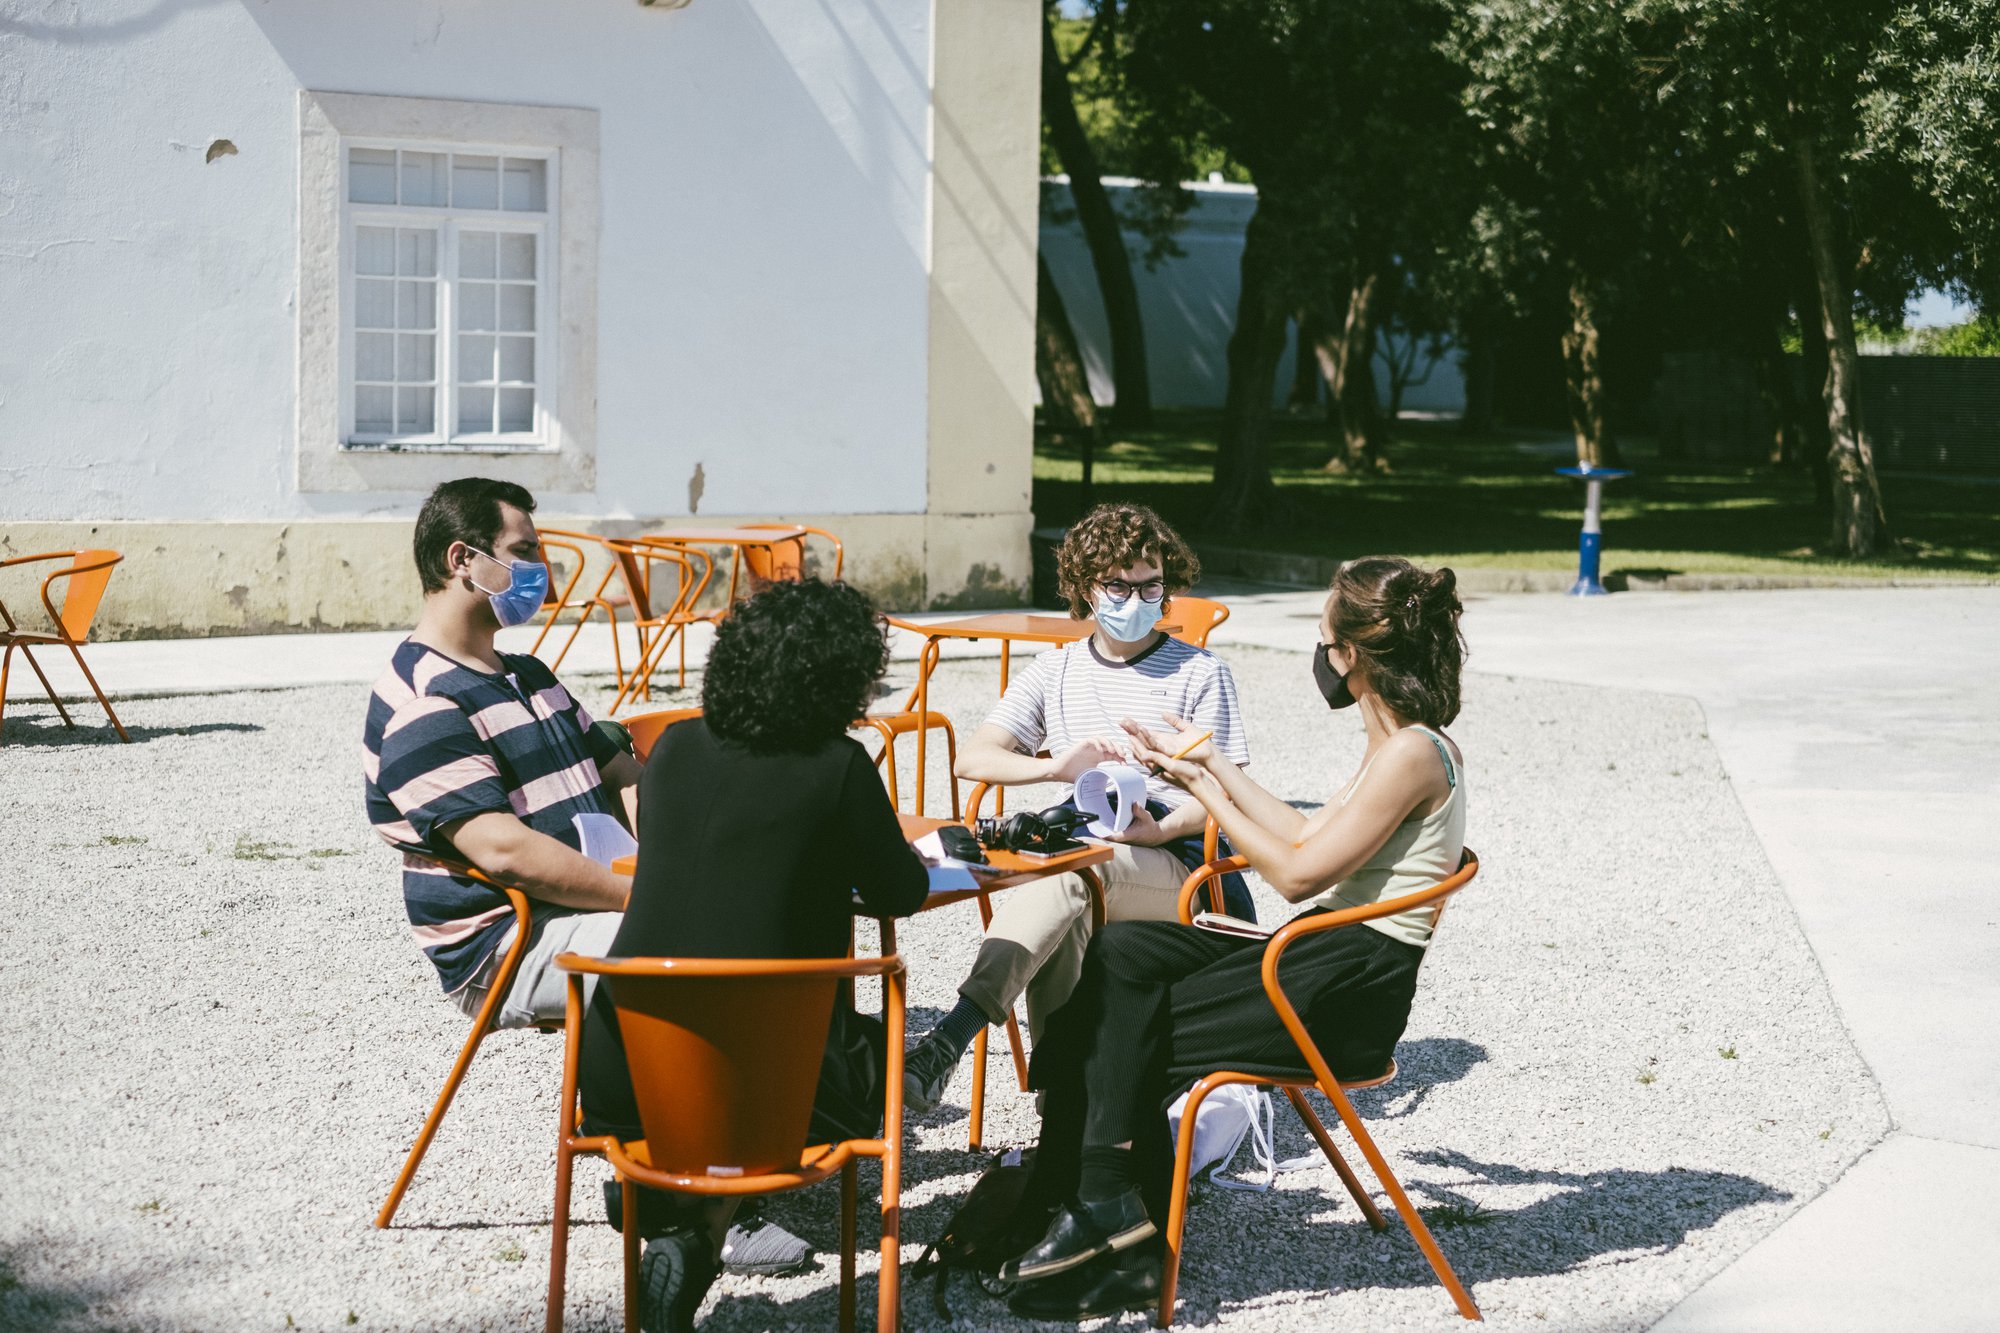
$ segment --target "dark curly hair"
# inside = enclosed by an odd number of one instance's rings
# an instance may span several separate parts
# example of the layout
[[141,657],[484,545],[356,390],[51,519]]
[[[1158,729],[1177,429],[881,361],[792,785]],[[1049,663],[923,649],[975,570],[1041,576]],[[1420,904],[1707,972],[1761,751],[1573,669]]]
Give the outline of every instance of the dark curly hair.
[[707,725],[715,735],[759,753],[806,753],[841,735],[863,714],[888,666],[889,649],[881,618],[867,596],[845,582],[827,583],[814,579],[769,584],[736,605],[720,624],[706,664],[701,700]]
[[1448,566],[1426,571],[1401,558],[1376,556],[1345,561],[1334,576],[1331,620],[1337,643],[1353,650],[1378,696],[1399,715],[1431,727],[1445,727],[1460,714],[1460,675],[1467,648],[1459,624],[1463,606],[1455,592],[1455,574]]
[[1056,552],[1059,591],[1067,600],[1072,618],[1085,619],[1092,615],[1091,593],[1100,579],[1146,558],[1160,567],[1168,599],[1191,588],[1200,576],[1199,560],[1178,534],[1149,507],[1125,503],[1100,504],[1069,528]]

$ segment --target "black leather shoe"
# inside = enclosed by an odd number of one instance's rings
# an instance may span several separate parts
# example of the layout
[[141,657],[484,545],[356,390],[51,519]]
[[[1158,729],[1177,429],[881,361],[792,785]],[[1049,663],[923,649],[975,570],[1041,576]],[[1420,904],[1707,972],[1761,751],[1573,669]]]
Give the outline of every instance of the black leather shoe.
[[1105,1255],[1053,1279],[1023,1286],[1013,1293],[1008,1303],[1011,1312],[1023,1318],[1067,1322],[1156,1307],[1161,1295],[1162,1259],[1157,1247],[1145,1246],[1140,1249]]
[[1112,1199],[1092,1202],[1072,1200],[1057,1212],[1041,1241],[1002,1267],[999,1276],[1010,1282],[1032,1282],[1075,1269],[1104,1254],[1143,1242],[1158,1233],[1137,1190],[1129,1189]]

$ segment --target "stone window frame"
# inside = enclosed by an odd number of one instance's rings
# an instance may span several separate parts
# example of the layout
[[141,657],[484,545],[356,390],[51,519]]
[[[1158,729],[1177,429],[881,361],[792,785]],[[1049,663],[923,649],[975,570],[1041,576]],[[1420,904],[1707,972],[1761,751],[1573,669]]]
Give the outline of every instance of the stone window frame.
[[[299,104],[300,164],[296,481],[300,492],[426,492],[442,481],[467,474],[469,464],[534,490],[585,493],[595,490],[598,239],[599,235],[599,115],[595,110],[301,90]],[[528,452],[517,445],[473,445],[397,450],[348,448],[343,437],[343,246],[346,146],[353,141],[407,141],[409,145],[502,143],[547,151],[558,161],[551,212],[558,218],[553,324],[556,415],[550,421],[551,447]]]

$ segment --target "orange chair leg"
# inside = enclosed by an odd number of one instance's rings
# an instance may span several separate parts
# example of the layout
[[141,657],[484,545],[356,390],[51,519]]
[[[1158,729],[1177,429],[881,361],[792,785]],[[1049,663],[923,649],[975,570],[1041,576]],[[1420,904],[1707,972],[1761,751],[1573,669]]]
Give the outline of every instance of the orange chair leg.
[[[58,712],[61,719],[67,728],[74,729],[76,725],[64,707],[57,693],[26,644],[10,645],[10,653],[16,646],[31,667],[40,681],[47,696]],[[0,675],[0,694],[4,694],[4,675]]]
[[[901,1053],[905,1047],[905,980],[901,972],[891,972],[884,977],[887,1050],[891,1052],[883,1137],[884,1149],[881,1164],[882,1241],[878,1287],[878,1333],[896,1333],[900,1326],[900,1182],[904,1111],[901,1082]],[[884,948],[893,949],[893,933],[885,937]]]
[[1483,1317],[1468,1291],[1459,1279],[1382,1154],[1343,1095],[1329,1094],[1329,1098],[1393,1203],[1441,1283],[1451,1295],[1460,1314],[1468,1320],[1481,1321]]
[[971,1151],[982,1148],[986,1066],[990,1028],[981,1027],[974,1040],[972,1084],[968,1117],[968,1146]]
[[[375,1220],[377,1228],[389,1227],[402,1198],[431,1143],[449,1107],[480,1044],[486,1036],[488,1015],[484,1010],[468,1037],[439,1096],[409,1153],[392,1189]],[[490,995],[489,1005],[495,1004]]]
[[[73,642],[68,646],[76,662],[123,742],[129,743],[131,738],[113,710],[111,705],[86,664],[80,651]],[[38,675],[41,670],[37,667]]]
[[841,1259],[839,1301],[839,1327],[842,1333],[852,1333],[855,1325],[856,1309],[857,1185],[858,1162],[851,1158],[842,1169],[841,1192]]
[[550,1272],[544,1333],[563,1333],[567,1250],[572,1192],[572,1172],[574,1155],[568,1144],[568,1134],[559,1128],[556,1170],[555,1205],[552,1224]]
[[640,1290],[640,1243],[638,1213],[639,1186],[634,1181],[621,1181],[625,1300],[624,1333],[641,1333],[640,1318],[641,1309]]
[[1007,1017],[1005,1026],[1009,1039],[1019,1090],[1025,1093],[1030,1090],[1028,1062],[1018,1020],[1011,1011]]
[[1379,1232],[1386,1229],[1387,1222],[1333,1142],[1327,1130],[1306,1101],[1301,1089],[1288,1087],[1284,1091],[1373,1229]]
[[1171,1325],[1175,1306],[1178,1275],[1181,1259],[1186,1216],[1186,1208],[1198,1108],[1211,1089],[1210,1081],[1203,1079],[1194,1084],[1187,1094],[1177,1137],[1174,1173],[1170,1189],[1169,1215],[1164,1240],[1161,1280],[1161,1299],[1155,1318],[1156,1326],[1163,1329]]

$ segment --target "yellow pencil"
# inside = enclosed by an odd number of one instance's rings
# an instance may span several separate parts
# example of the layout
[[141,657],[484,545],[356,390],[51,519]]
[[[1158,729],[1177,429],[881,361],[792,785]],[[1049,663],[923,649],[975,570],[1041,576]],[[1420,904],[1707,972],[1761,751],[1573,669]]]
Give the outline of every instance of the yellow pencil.
[[1212,731],[1203,733],[1190,742],[1170,758],[1177,760],[1183,758],[1195,748],[1211,738],[1213,733]]

